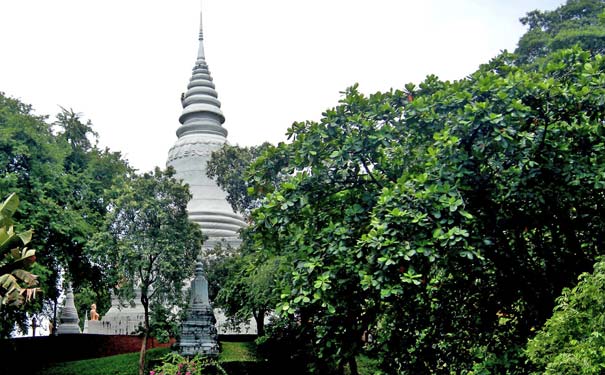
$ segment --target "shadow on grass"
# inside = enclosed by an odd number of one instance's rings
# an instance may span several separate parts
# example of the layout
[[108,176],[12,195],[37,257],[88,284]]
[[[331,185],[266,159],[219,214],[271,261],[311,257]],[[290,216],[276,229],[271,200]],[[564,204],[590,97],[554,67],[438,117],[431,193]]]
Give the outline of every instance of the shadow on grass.
[[[35,372],[26,371],[21,373],[31,373],[37,375],[138,375],[138,352],[101,358],[69,362],[58,363]],[[221,342],[221,352],[219,359],[222,368],[230,375],[263,375],[283,372],[279,369],[274,368],[271,364],[258,358],[256,354],[256,346],[254,342]],[[171,350],[167,348],[148,349],[147,356],[147,372],[161,363],[162,358]],[[370,375],[376,373],[376,362],[366,357],[362,356],[358,359],[359,371],[361,375]],[[302,369],[290,369],[286,372],[290,375],[299,374]]]

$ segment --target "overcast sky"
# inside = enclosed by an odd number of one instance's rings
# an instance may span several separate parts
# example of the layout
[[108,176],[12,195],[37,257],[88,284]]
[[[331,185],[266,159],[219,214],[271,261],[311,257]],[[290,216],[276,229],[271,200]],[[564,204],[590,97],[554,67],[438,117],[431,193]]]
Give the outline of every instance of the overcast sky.
[[[342,90],[357,82],[364,93],[400,88],[407,82],[419,83],[428,73],[450,80],[461,79],[504,49],[513,50],[524,28],[517,20],[532,9],[551,10],[562,4],[562,0],[203,0],[203,11],[206,58],[221,101],[230,143],[248,146],[268,141],[276,143],[285,139],[284,132],[295,121],[318,120],[324,110],[336,105]],[[0,0],[0,90],[33,106],[38,114],[54,116],[62,107],[71,108],[91,120],[100,137],[100,144],[123,153],[133,166],[142,171],[165,165],[168,150],[176,140],[175,132],[181,112],[180,95],[185,91],[196,56],[200,0]]]

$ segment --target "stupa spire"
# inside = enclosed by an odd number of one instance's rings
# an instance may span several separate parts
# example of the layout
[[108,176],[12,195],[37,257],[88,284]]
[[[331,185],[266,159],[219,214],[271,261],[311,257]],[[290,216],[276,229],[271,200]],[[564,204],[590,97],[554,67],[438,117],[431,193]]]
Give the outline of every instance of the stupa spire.
[[214,84],[207,64],[204,48],[204,38],[200,11],[200,27],[198,52],[191,77],[186,91],[181,97],[183,110],[179,120],[181,124],[176,132],[178,139],[173,147],[169,150],[167,165],[174,167],[176,173],[175,177],[181,179],[188,184],[193,197],[188,206],[188,214],[191,220],[198,223],[208,239],[203,245],[205,249],[213,248],[217,243],[225,241],[234,248],[238,247],[241,242],[238,236],[238,231],[246,225],[241,216],[235,213],[227,201],[225,192],[211,179],[206,175],[207,163],[211,156],[212,152],[219,150],[227,141],[227,131],[222,125],[225,120]]
[[203,14],[200,7],[200,19],[199,38],[198,36],[199,44],[198,54],[197,58],[198,60],[203,59],[205,60],[204,46],[203,43]]
[[183,111],[179,119],[181,125],[177,131],[178,137],[193,133],[214,135],[219,137],[226,138],[228,132],[222,125],[226,119],[220,109],[221,105],[207,64],[205,58],[203,32],[202,13],[200,10],[200,24],[198,53],[188,88],[187,92],[183,94],[182,99]]

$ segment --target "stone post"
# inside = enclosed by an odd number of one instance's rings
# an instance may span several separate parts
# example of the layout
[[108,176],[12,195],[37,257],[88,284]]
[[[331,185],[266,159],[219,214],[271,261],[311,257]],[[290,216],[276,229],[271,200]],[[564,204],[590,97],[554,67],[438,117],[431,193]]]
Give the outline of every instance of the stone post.
[[75,307],[73,291],[72,290],[71,284],[69,284],[66,290],[66,294],[65,305],[61,313],[57,330],[57,335],[68,334],[80,334],[81,332],[79,325],[79,318]]
[[179,341],[177,345],[179,353],[184,356],[194,356],[198,354],[205,357],[217,357],[219,353],[217,331],[215,327],[216,320],[208,296],[208,282],[204,275],[203,266],[199,259],[196,265],[195,277],[191,285],[191,295],[190,304],[187,310],[186,319],[182,324],[182,332]]

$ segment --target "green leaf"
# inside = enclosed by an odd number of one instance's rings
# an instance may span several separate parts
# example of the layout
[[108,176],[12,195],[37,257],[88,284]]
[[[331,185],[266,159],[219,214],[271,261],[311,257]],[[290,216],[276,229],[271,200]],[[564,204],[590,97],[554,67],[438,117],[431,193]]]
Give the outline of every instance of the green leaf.
[[0,225],[4,226],[8,226],[9,221],[17,210],[19,203],[19,199],[16,193],[12,193],[0,206]]

